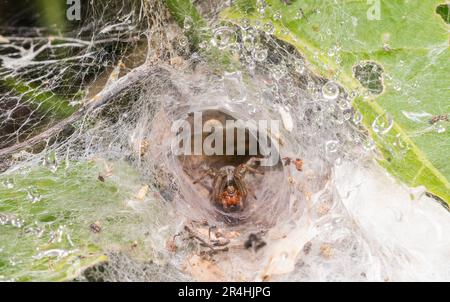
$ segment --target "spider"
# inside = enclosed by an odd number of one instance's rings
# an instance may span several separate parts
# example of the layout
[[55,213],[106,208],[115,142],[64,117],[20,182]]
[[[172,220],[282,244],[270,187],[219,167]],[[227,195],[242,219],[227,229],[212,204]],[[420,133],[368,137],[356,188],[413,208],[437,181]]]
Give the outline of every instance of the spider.
[[217,170],[212,168],[206,170],[202,174],[194,183],[195,184],[206,177],[209,176],[213,178],[212,189],[212,197],[213,201],[221,205],[224,210],[235,209],[243,210],[244,204],[248,194],[247,186],[244,179],[247,172],[251,172],[257,174],[263,174],[265,173],[250,166],[254,164],[254,162],[260,159],[252,157],[246,163],[240,164],[236,167],[232,166],[225,166]]

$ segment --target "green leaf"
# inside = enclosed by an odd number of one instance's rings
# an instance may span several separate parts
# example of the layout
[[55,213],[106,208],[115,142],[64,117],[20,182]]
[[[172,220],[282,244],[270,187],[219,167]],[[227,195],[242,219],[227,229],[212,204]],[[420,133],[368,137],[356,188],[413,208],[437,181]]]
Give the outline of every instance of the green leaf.
[[[103,182],[97,179],[104,166],[92,163],[63,163],[53,167],[55,160],[54,154],[49,154],[47,165],[23,171],[0,175],[0,281],[8,280],[23,281],[57,281],[74,279],[86,268],[107,260],[106,252],[112,248],[130,247],[133,241],[142,242],[146,230],[142,226],[142,217],[127,206],[125,201],[132,197],[138,191],[140,183],[137,172],[124,163],[115,163],[114,174]],[[89,226],[93,223],[99,223],[101,229],[100,233],[93,232]],[[147,247],[145,253],[151,250]]]
[[447,24],[450,23],[450,4],[442,4],[437,7],[436,11],[443,19]]
[[[214,35],[213,31],[208,27],[207,23],[200,14],[191,0],[166,0],[165,4],[175,21],[183,30],[185,34],[189,39],[194,49],[202,53],[204,57],[206,57],[211,66],[216,67],[216,69],[221,71],[225,70],[230,71],[238,70],[239,64],[237,59],[233,58],[232,54],[228,51],[221,50],[214,46],[210,42]],[[207,50],[203,50],[198,46],[202,42],[209,44],[210,46]]]
[[7,77],[0,80],[0,84],[1,84],[10,89],[16,94],[21,96],[21,102],[28,105],[35,110],[36,110],[44,116],[49,115],[54,118],[59,119],[69,116],[76,111],[76,107],[70,105],[68,101],[50,91],[46,91],[32,83],[26,83],[13,77]]
[[66,11],[70,5],[64,3],[68,1],[50,0],[37,0],[36,4],[41,14],[40,24],[42,22],[42,26],[51,27],[55,27],[59,29],[57,30],[63,31],[67,24],[66,15]]
[[[272,22],[275,27],[275,36],[295,46],[305,57],[313,71],[323,77],[335,79],[349,91],[370,91],[369,97],[356,97],[353,104],[363,114],[363,122],[384,157],[379,161],[391,173],[411,187],[423,185],[428,191],[450,203],[450,164],[448,158],[450,150],[450,133],[447,115],[450,111],[450,93],[448,77],[450,73],[449,28],[441,16],[442,8],[438,9],[443,1],[428,0],[420,1],[397,0],[393,1],[337,0],[333,1],[323,0],[287,1],[267,0],[267,7],[263,16],[256,8],[256,2],[251,0],[241,0],[233,7],[221,13],[223,19],[239,24],[246,18],[253,22]],[[385,135],[375,131],[373,126],[375,119],[383,119],[392,116],[393,126]],[[379,70],[365,75],[353,73],[358,70],[363,71],[374,63],[382,68],[382,74]],[[272,17],[281,13],[281,19]],[[375,84],[366,81],[371,77]],[[377,76],[381,76],[377,84]]]
[[188,0],[168,0],[164,2],[177,23],[180,27],[186,30],[186,32],[190,37],[192,43],[196,46],[205,39],[205,35],[209,37],[209,34],[206,22],[201,16],[197,10],[192,2]]

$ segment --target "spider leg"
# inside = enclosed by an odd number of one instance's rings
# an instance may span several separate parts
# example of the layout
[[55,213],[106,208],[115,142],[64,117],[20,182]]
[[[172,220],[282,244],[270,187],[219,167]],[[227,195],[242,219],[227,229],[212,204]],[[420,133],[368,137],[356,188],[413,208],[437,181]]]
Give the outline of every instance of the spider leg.
[[222,172],[224,171],[218,171],[214,177],[213,186],[213,198],[218,201],[220,201],[221,197],[221,193],[222,193],[226,183],[224,180],[225,176],[226,178],[226,173]]
[[251,166],[255,164],[256,162],[260,162],[261,160],[261,159],[256,157],[252,157],[244,164],[247,166]]
[[247,166],[246,165],[246,169],[251,172],[257,174],[264,175],[264,171],[260,171],[254,168]]
[[202,173],[200,177],[195,180],[194,181],[193,183],[195,184],[207,177],[207,176],[216,177],[217,173],[217,171],[211,168],[209,169],[208,169],[203,172]]
[[248,193],[247,186],[243,178],[238,176],[235,176],[235,182],[238,189],[241,193],[242,194],[242,198],[246,198],[246,197]]
[[257,169],[252,167],[256,162],[260,162],[262,160],[259,158],[255,157],[251,157],[246,163],[241,166],[243,166],[242,173],[243,177],[247,171],[251,172],[251,173],[263,175],[264,173],[264,171],[260,171]]

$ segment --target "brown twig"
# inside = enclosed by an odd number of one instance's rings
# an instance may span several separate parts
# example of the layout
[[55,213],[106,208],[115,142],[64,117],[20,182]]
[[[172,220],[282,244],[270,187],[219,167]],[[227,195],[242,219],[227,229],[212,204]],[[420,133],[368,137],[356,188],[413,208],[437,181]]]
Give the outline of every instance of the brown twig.
[[214,253],[216,250],[212,245],[208,243],[194,232],[192,229],[187,226],[185,226],[184,229],[188,232],[189,236],[189,238],[195,239],[199,241],[201,245],[207,247],[213,251]]

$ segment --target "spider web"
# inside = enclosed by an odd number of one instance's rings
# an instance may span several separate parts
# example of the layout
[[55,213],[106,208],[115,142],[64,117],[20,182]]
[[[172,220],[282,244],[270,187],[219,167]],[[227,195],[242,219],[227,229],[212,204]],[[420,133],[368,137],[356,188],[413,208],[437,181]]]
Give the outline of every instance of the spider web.
[[[115,1],[106,6],[93,3],[83,8],[86,12],[82,23],[67,32],[60,32],[54,29],[31,27],[1,27],[0,62],[1,92],[0,125],[0,148],[4,148],[24,140],[75,112],[85,102],[90,90],[94,90],[104,73],[115,66],[120,58],[142,39],[142,29],[135,24],[139,19],[140,6],[136,7],[125,2]],[[116,11],[120,15],[113,15]]]
[[[193,1],[212,31],[212,38],[197,46],[190,44],[188,37],[191,24],[176,25],[169,16],[162,1],[134,2],[116,0],[87,5],[82,23],[64,33],[53,29],[0,27],[0,150],[24,142],[50,128],[112,91],[117,92],[90,111],[85,111],[70,125],[36,145],[8,155],[2,166],[7,176],[19,171],[27,171],[42,164],[50,169],[63,169],[57,165],[63,159],[68,162],[108,161],[119,170],[123,161],[139,173],[138,179],[122,177],[114,180],[121,193],[135,190],[139,183],[145,183],[151,193],[140,201],[123,197],[126,210],[118,207],[120,214],[140,221],[111,227],[110,232],[122,236],[126,240],[141,240],[147,252],[136,255],[128,250],[115,251],[112,238],[100,246],[110,253],[109,262],[88,269],[78,279],[111,281],[198,280],[384,280],[395,275],[393,266],[408,266],[408,261],[398,256],[405,251],[390,246],[384,247],[363,230],[349,213],[337,188],[336,170],[347,160],[365,166],[376,153],[357,113],[350,105],[352,96],[331,80],[318,77],[310,71],[302,56],[292,47],[275,39],[263,25],[253,27],[225,25],[218,20],[218,14],[230,3],[223,1]],[[283,124],[281,155],[304,160],[304,170],[299,172],[293,164],[268,171],[263,178],[250,177],[247,184],[258,194],[244,224],[234,226],[226,225],[209,202],[204,187],[193,185],[192,180],[201,167],[193,161],[183,161],[173,155],[168,147],[171,123],[193,109],[226,104],[230,113],[252,119],[279,119]],[[205,220],[225,233],[240,236],[231,239],[230,252],[199,260],[197,256],[204,246],[183,231],[191,222]],[[380,93],[380,69],[369,62],[355,68],[355,73],[372,93]],[[222,49],[219,55],[236,57],[240,70],[216,72],[216,64],[203,55],[214,47]],[[261,235],[267,246],[259,251],[241,249],[251,233]],[[182,269],[193,262],[200,267],[216,267],[203,275],[194,270]],[[90,218],[101,217],[106,208],[102,207],[83,214]],[[201,234],[206,228],[195,225],[194,230]],[[176,247],[176,254],[168,250],[168,242]],[[64,186],[58,186],[50,196],[56,195]],[[107,206],[109,216],[116,209]],[[68,223],[57,219],[55,225]],[[126,174],[123,169],[112,174]]]

